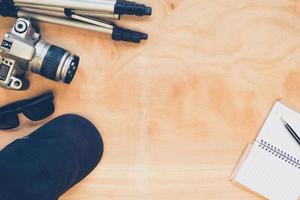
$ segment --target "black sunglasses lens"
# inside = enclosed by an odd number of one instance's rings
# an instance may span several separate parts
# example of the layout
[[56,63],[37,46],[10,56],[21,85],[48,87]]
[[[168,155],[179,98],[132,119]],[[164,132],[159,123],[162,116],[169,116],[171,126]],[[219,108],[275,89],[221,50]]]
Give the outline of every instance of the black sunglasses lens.
[[12,129],[18,127],[20,123],[19,120],[18,114],[14,113],[3,113],[5,114],[0,114],[0,130],[7,130]]
[[51,99],[45,101],[37,103],[23,110],[23,114],[28,118],[33,121],[38,121],[46,118],[53,114],[55,109],[54,107],[53,100],[49,100]]

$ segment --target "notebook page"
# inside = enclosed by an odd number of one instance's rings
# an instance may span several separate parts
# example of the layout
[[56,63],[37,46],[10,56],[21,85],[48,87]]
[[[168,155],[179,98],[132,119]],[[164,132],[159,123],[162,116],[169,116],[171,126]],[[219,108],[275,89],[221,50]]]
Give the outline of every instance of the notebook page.
[[251,190],[256,192],[268,199],[275,200],[297,200],[300,194],[300,169],[283,161],[277,157],[272,154],[269,149],[263,149],[259,142],[254,142],[253,146],[244,162],[243,162],[233,180],[245,186]]
[[[295,159],[300,161],[300,145],[296,141],[290,134],[284,126],[280,118],[282,117],[286,122],[288,122],[295,131],[300,134],[300,114],[294,111],[280,102],[278,100],[274,105],[262,128],[257,136],[256,141],[262,142],[266,142],[275,148],[279,149],[279,150],[284,152]],[[300,191],[300,186],[299,189]]]

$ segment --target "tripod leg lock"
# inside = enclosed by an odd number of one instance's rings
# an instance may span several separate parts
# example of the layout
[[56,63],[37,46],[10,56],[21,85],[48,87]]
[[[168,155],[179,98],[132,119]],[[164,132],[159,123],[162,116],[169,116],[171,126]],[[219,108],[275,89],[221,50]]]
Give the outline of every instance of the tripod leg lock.
[[153,14],[152,13],[152,8],[147,6],[146,5],[137,3],[124,0],[117,0],[116,4],[115,5],[114,14],[118,14],[123,15],[123,14],[140,16],[149,15]]
[[113,29],[112,39],[118,41],[124,41],[136,43],[140,43],[141,40],[146,40],[148,39],[148,35],[144,33],[139,32],[126,29],[122,28],[121,28],[115,25]]
[[64,11],[64,13],[66,16],[71,18],[74,13],[75,12],[71,9],[69,9],[65,8]]

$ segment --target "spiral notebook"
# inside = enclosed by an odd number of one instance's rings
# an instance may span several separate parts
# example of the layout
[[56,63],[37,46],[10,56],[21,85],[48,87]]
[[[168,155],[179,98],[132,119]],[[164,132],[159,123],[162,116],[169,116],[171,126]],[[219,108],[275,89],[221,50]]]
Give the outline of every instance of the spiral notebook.
[[300,114],[294,111],[277,100],[254,142],[249,145],[236,168],[231,178],[233,182],[237,183],[242,186],[255,192],[268,199],[275,200],[296,200],[300,199],[300,146],[296,141],[287,131],[280,119],[281,117],[287,121],[293,128],[296,132],[300,133]]

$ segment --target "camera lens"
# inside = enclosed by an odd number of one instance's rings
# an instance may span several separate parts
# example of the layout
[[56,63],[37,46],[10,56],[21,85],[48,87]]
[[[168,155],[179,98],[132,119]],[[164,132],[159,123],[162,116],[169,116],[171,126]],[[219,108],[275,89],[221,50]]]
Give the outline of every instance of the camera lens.
[[75,56],[72,56],[70,61],[71,61],[70,65],[69,66],[71,67],[69,67],[64,79],[64,83],[69,84],[71,83],[74,77],[77,70],[80,59],[78,56],[74,55]]
[[57,81],[61,81],[67,84],[71,83],[74,77],[78,67],[79,61],[79,57],[58,46],[52,45],[44,41],[39,41],[36,45],[36,50],[34,58],[29,64],[29,66],[33,72],[45,77],[51,80]]

